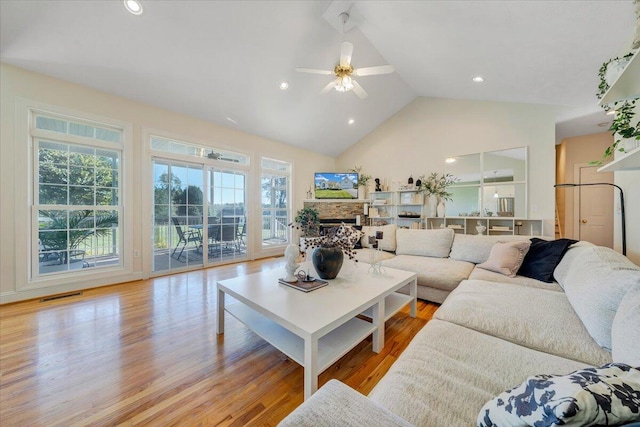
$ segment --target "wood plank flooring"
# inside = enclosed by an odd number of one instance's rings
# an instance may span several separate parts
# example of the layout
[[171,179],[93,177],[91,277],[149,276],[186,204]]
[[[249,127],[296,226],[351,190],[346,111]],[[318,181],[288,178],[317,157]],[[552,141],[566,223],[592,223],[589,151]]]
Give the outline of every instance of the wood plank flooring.
[[[246,328],[234,318],[227,314],[224,335],[216,336],[216,281],[264,270],[284,267],[284,258],[272,258],[83,291],[84,295],[42,303],[36,300],[0,306],[0,426],[88,426],[179,425],[220,426],[275,425],[303,401],[303,369]],[[379,355],[371,352],[371,337],[365,340],[319,376],[319,386],[335,377],[366,395],[386,372],[416,333],[429,321],[438,305],[419,301],[417,318],[410,318],[406,308],[387,322],[385,347]]]

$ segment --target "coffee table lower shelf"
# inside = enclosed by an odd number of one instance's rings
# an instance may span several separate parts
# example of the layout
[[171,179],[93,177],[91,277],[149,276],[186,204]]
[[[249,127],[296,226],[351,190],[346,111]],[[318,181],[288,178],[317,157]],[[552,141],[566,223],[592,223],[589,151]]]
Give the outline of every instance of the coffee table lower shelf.
[[[412,298],[411,296],[395,292],[390,294],[385,297],[385,314],[384,321],[388,320],[398,312],[398,311],[411,302]],[[372,319],[373,308],[371,307],[361,313],[361,315]]]
[[[242,303],[233,303],[225,306],[225,310],[270,344],[304,367],[304,339]],[[376,330],[376,325],[361,319],[354,317],[322,337],[318,341],[318,360],[317,375],[325,370],[341,357]]]

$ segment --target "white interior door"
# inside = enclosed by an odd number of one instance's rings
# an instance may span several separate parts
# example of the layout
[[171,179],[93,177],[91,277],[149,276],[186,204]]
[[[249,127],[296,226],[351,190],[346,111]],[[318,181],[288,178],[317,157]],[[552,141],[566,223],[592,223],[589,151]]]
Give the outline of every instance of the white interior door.
[[[578,230],[578,239],[585,240],[597,245],[613,248],[613,218],[614,196],[614,187],[607,185],[591,186],[576,187],[575,190],[579,198],[575,205],[579,207],[577,220]],[[612,173],[597,173],[597,166],[581,166],[578,171],[579,175],[579,183],[583,184],[588,183],[612,183],[613,179]]]

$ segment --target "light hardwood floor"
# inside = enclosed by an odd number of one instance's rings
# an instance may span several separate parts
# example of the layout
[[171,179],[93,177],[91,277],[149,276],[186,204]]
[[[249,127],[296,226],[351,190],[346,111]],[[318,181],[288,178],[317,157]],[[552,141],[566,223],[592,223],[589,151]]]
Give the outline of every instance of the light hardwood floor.
[[[83,295],[42,303],[36,300],[0,306],[0,426],[7,426],[205,425],[210,426],[275,425],[303,401],[303,369],[227,314],[225,335],[216,336],[216,281],[263,270],[284,267],[283,257],[260,260],[84,291]],[[406,308],[387,322],[385,347],[379,355],[371,352],[371,337],[365,340],[318,377],[320,386],[334,377],[365,394],[369,392],[416,334],[432,316],[437,305],[418,301],[418,318],[410,318]]]

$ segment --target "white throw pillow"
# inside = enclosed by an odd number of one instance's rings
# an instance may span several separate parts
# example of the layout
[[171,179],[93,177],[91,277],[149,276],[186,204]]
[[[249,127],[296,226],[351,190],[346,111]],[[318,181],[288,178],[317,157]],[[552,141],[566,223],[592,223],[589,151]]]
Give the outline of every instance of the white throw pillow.
[[630,290],[623,298],[613,320],[612,331],[612,358],[614,362],[627,364],[633,366],[640,367],[640,285]]
[[398,229],[396,234],[397,242],[396,255],[409,255],[445,258],[449,256],[454,237],[454,231],[450,229],[422,230],[409,229]]
[[511,242],[498,242],[492,247],[489,258],[486,262],[477,265],[477,267],[496,272],[511,277],[515,277],[523,261],[525,256],[529,249],[531,241],[513,241]]
[[363,226],[362,229],[363,235],[361,242],[363,248],[371,248],[374,246],[368,242],[370,236],[376,237],[376,231],[381,231],[383,234],[383,239],[379,240],[379,245],[381,250],[392,252],[396,251],[396,235],[397,227],[394,223],[389,225],[379,226]]

